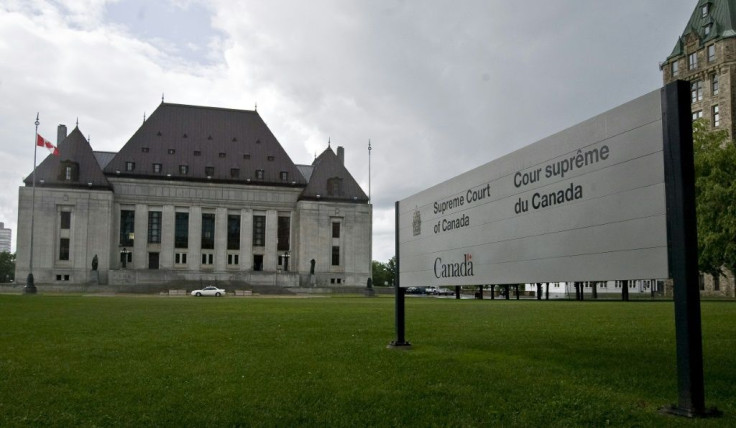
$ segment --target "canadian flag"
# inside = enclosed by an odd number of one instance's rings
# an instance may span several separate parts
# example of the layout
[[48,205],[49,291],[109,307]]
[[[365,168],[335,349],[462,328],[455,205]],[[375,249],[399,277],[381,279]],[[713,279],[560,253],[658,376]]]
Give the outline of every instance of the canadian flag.
[[37,134],[37,146],[41,147],[45,147],[50,151],[51,151],[53,155],[58,156],[60,155],[58,148],[55,146],[49,141],[43,138],[41,135]]

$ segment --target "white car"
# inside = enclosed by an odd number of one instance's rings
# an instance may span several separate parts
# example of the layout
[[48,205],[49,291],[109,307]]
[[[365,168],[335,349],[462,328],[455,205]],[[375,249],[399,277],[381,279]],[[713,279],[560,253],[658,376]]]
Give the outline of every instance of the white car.
[[220,289],[215,286],[207,286],[202,289],[198,290],[193,290],[191,293],[192,296],[200,297],[203,296],[211,296],[220,297],[225,295],[226,293],[224,289]]

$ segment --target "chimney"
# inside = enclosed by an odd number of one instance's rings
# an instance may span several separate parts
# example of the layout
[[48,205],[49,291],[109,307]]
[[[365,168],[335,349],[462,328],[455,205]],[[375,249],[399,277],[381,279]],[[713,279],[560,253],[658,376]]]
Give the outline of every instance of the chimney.
[[337,156],[340,162],[344,165],[344,149],[342,146],[338,146],[337,149]]
[[66,139],[67,135],[67,128],[64,124],[59,124],[57,130],[57,147],[59,146],[64,139]]

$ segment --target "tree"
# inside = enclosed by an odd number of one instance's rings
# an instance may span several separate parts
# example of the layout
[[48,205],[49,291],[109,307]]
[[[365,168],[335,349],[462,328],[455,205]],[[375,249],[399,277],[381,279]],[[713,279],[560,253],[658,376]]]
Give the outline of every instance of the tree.
[[378,261],[372,261],[373,284],[377,286],[385,286],[383,285],[393,286],[394,282],[396,261],[394,256],[386,263],[382,263]]
[[0,252],[0,282],[5,283],[9,282],[14,281],[15,265],[15,259],[16,255],[14,253],[4,252]]
[[700,120],[693,122],[693,133],[696,203],[699,259],[699,270],[712,275],[720,275],[724,266],[734,273],[736,266],[736,202],[736,144],[729,140],[727,130],[709,131],[705,122]]

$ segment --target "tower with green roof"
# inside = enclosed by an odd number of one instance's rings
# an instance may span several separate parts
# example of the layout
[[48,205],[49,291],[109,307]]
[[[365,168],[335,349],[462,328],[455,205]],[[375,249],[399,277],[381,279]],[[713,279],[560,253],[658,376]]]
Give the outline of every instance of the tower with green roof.
[[698,0],[695,8],[683,32],[679,37],[670,55],[660,64],[665,84],[677,80],[690,81],[693,119],[703,118],[715,129],[726,129],[732,137],[736,135],[736,123],[734,119],[734,102],[736,77],[736,0]]

